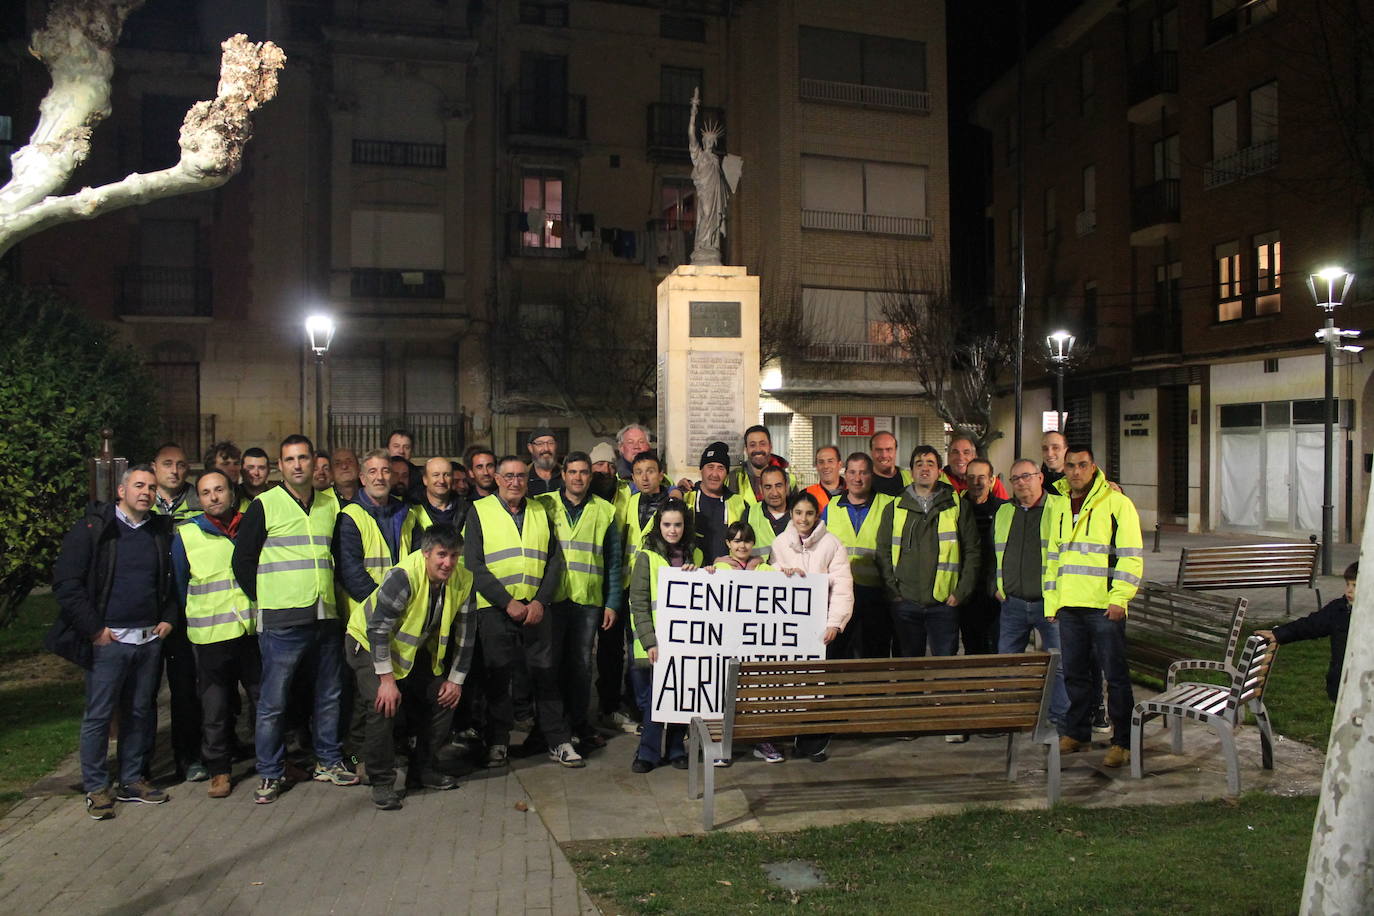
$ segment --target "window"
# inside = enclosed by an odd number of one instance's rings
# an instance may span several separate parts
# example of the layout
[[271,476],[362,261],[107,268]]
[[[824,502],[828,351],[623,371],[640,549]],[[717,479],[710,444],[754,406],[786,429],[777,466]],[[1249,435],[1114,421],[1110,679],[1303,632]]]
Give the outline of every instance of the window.
[[1242,293],[1239,246],[1237,242],[1233,241],[1214,246],[1215,278],[1219,321],[1237,320],[1243,316],[1241,297]]
[[525,52],[521,54],[518,98],[512,114],[516,121],[513,127],[517,133],[547,136],[574,136],[581,133],[583,126],[573,114],[573,107],[568,92],[568,62],[565,56]]
[[693,230],[695,223],[695,189],[691,179],[681,178],[665,178],[662,183],[660,193],[660,216],[665,230]]
[[876,348],[869,352],[854,351],[848,358],[838,355],[832,358],[859,361],[865,356],[890,355],[895,333],[884,315],[884,292],[847,289],[804,287],[802,299],[803,320],[810,335],[821,340],[832,340],[842,345],[861,344]]
[[802,26],[798,32],[801,79],[924,92],[927,88],[925,43],[921,42]]
[[1041,107],[1041,125],[1042,133],[1047,134],[1054,121],[1055,114],[1053,85],[1047,81],[1041,85],[1040,93]]
[[1093,113],[1096,94],[1096,80],[1094,52],[1090,49],[1083,52],[1080,58],[1080,107],[1082,115],[1087,116]]
[[787,457],[790,440],[790,428],[792,417],[792,413],[765,413],[763,417],[763,424],[767,429],[774,454]]
[[1250,146],[1255,146],[1277,140],[1278,134],[1278,94],[1277,81],[1272,81],[1252,90],[1250,94]]
[[1254,307],[1255,314],[1275,314],[1281,311],[1280,285],[1281,281],[1281,246],[1278,230],[1254,236],[1253,243],[1255,259],[1255,285],[1256,295]]
[[884,233],[924,237],[930,235],[930,224],[926,216],[926,167],[803,156],[803,228]]
[[1237,132],[1237,104],[1234,98],[1211,108],[1211,140],[1213,160],[1235,153],[1238,149]]
[[521,244],[523,248],[538,249],[559,249],[563,247],[564,227],[563,198],[563,180],[561,172],[527,171],[522,174],[521,184],[523,220],[521,226]]
[[1156,182],[1168,179],[1178,179],[1181,175],[1179,148],[1179,137],[1176,133],[1153,143],[1153,177]]
[[444,219],[440,213],[392,210],[358,209],[352,212],[351,233],[351,267],[356,268],[442,270],[444,266]]
[[1098,318],[1098,289],[1096,281],[1087,281],[1084,286],[1083,305],[1080,323],[1079,339],[1086,344],[1094,346],[1097,342]]
[[1178,9],[1174,8],[1166,11],[1159,15],[1151,18],[1150,25],[1151,50],[1156,53],[1164,51],[1174,52],[1178,50]]
[[567,0],[538,0],[534,2],[530,0],[524,0],[519,7],[519,16],[521,24],[534,25],[540,25],[550,27],[566,27],[569,23],[569,12]]

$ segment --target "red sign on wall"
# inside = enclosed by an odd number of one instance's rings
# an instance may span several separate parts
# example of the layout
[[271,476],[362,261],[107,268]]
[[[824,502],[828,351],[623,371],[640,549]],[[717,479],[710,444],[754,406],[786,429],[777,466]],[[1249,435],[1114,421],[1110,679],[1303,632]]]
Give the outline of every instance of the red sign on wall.
[[875,431],[875,418],[870,416],[866,417],[854,416],[839,416],[838,421],[838,427],[839,435],[843,437],[863,437],[872,436]]

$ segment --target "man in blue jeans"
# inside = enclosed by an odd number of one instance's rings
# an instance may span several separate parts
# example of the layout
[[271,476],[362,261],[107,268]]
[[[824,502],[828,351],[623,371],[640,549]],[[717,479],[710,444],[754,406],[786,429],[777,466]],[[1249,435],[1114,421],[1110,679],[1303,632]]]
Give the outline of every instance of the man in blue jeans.
[[[877,558],[881,579],[892,604],[893,622],[902,655],[908,657],[933,656],[956,655],[959,643],[958,607],[969,600],[980,581],[980,541],[969,501],[961,499],[950,484],[940,481],[940,453],[930,445],[920,445],[912,452],[910,465],[913,481],[897,499],[884,505],[877,535]],[[947,742],[967,741],[967,735],[947,735]]]
[[[88,814],[97,821],[114,817],[114,802],[165,803],[169,797],[144,779],[155,726],[155,705],[161,670],[162,641],[172,630],[176,606],[172,598],[170,518],[151,514],[157,481],[151,465],[130,466],[117,489],[118,502],[95,507],[66,534],[55,566],[53,591],[61,610],[47,641],[48,648],[86,668],[86,706],[80,734],[80,759]],[[108,738],[116,708],[122,725],[118,742],[119,788],[111,793],[107,769]]]
[[[1046,493],[1043,487],[1043,473],[1033,461],[1022,459],[1013,464],[1010,472],[1013,500],[1000,506],[994,520],[993,532],[996,569],[996,597],[1002,604],[998,653],[1025,652],[1032,630],[1040,634],[1043,649],[1061,649],[1058,625],[1055,617],[1046,617],[1042,590],[1045,574],[1045,501],[1061,498]],[[1068,701],[1062,664],[1057,672],[1051,695],[1050,718],[1062,734]]]
[[255,735],[259,784],[254,797],[258,804],[273,804],[285,787],[285,747],[282,720],[293,677],[313,663],[315,679],[312,730],[316,758],[313,779],[341,786],[358,785],[359,777],[342,763],[340,708],[343,678],[343,627],[336,614],[331,546],[339,505],[331,490],[313,489],[314,449],[308,437],[293,434],[281,442],[279,467],[284,482],[255,498],[241,520],[232,561],[233,575],[246,596],[257,603],[262,672]]

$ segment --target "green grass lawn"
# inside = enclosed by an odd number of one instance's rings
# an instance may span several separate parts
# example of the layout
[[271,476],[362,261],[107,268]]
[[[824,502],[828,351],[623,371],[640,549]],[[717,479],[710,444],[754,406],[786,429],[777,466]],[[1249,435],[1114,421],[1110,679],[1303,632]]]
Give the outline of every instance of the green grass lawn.
[[56,613],[56,604],[50,595],[30,596],[12,625],[0,630],[0,811],[20,799],[25,788],[48,773],[76,749],[83,706],[83,680],[79,668],[42,650],[42,638]]
[[[659,839],[571,843],[564,847],[583,885],[607,913],[713,914],[783,910],[890,916],[897,913],[1285,913],[1297,910],[1317,800],[1250,794],[1237,801],[1103,809],[1059,808],[1051,812],[980,810],[897,824],[861,823],[778,834],[728,833]],[[826,887],[794,894],[770,884],[760,865],[792,858],[814,863],[825,873]]]

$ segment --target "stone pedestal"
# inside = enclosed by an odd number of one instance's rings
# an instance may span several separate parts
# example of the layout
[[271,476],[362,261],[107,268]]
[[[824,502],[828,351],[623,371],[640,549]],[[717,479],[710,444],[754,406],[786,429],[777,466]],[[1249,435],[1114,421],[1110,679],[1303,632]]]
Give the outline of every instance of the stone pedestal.
[[744,429],[759,422],[759,280],[743,267],[682,265],[659,284],[657,299],[657,347],[658,357],[657,436],[669,480],[698,476],[697,463],[703,449],[713,441],[724,441],[731,449],[732,463],[738,463]]

